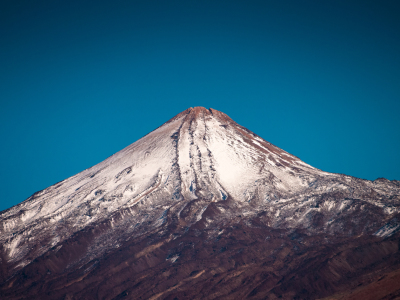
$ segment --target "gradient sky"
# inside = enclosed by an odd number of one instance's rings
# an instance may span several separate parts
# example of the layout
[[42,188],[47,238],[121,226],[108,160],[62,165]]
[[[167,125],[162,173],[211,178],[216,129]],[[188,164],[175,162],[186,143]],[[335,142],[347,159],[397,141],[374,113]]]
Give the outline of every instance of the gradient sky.
[[202,106],[223,111],[236,121],[277,146],[299,157],[306,162],[325,171],[340,173],[371,180],[381,177],[400,180],[400,1],[337,1],[250,1],[194,1],[117,1],[54,0],[43,1],[2,0],[0,4],[0,176],[1,188],[0,211],[21,202],[34,193],[100,162],[143,136],[188,107]]

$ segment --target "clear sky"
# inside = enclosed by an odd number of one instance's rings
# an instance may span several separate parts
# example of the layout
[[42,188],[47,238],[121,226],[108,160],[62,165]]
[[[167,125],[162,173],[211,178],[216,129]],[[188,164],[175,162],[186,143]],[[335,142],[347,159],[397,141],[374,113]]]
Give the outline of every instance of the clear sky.
[[267,1],[204,0],[164,1],[119,1],[52,0],[46,1],[2,0],[0,4],[0,185],[1,189],[0,210],[21,202],[34,193],[100,162],[146,134],[188,107],[202,106],[223,111],[236,121],[270,142],[299,157],[306,162],[325,171],[340,173],[371,180],[381,177],[400,180],[400,1],[303,0]]

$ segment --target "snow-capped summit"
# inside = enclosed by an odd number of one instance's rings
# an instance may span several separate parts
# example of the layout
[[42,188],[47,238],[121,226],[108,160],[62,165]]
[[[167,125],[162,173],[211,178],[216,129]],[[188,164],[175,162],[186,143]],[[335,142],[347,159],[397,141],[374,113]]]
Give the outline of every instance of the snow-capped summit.
[[344,175],[325,172],[310,166],[298,158],[275,146],[238,124],[225,114],[213,109],[197,107],[187,109],[139,140],[98,164],[33,195],[24,202],[5,211],[0,215],[1,279],[8,281],[35,261],[57,254],[78,236],[86,236],[83,248],[66,259],[61,269],[76,270],[119,248],[127,242],[155,233],[164,237],[163,244],[184,236],[192,228],[200,227],[204,230],[221,230],[227,226],[255,218],[264,226],[275,229],[304,230],[309,234],[325,234],[335,236],[354,236],[363,235],[384,237],[394,235],[400,228],[400,224],[395,217],[399,211],[400,188],[398,182],[367,181]]

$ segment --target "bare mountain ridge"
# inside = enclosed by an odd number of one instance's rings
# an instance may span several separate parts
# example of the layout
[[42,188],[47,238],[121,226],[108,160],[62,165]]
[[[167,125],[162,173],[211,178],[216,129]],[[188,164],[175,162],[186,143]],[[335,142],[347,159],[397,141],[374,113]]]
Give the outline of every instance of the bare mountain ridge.
[[222,112],[197,106],[182,112],[146,136],[95,166],[35,194],[20,204],[5,211],[0,215],[1,265],[1,296],[11,299],[23,299],[35,295],[50,299],[123,299],[227,299],[318,298],[349,290],[355,286],[365,287],[386,274],[397,270],[399,265],[400,191],[399,182],[382,179],[371,181],[321,171],[303,162],[298,158],[269,143],[235,122]]

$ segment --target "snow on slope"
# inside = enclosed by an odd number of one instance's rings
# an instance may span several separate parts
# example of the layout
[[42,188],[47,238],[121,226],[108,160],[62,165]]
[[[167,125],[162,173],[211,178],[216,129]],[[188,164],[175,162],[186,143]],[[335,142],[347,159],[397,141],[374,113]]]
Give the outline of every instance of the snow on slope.
[[[186,110],[144,137],[95,166],[35,194],[22,203],[0,214],[0,241],[9,263],[13,263],[15,269],[20,268],[81,229],[104,220],[111,220],[112,226],[119,226],[115,220],[117,213],[126,214],[123,210],[128,210],[130,216],[124,225],[125,234],[134,235],[165,224],[168,214],[174,214],[188,224],[199,221],[210,203],[231,200],[241,207],[243,215],[255,214],[259,211],[267,211],[272,218],[273,226],[309,226],[311,216],[317,212],[324,212],[332,218],[344,211],[351,212],[351,207],[363,210],[367,204],[383,210],[388,208],[379,206],[382,201],[387,206],[384,194],[399,195],[399,189],[391,185],[390,189],[387,184],[376,184],[342,175],[324,172],[310,166],[294,156],[272,145],[236,123],[226,115],[216,110],[197,107]],[[327,192],[334,193],[340,191],[359,200],[346,200],[328,199],[319,205],[319,195]],[[393,197],[390,214],[398,213],[398,201]],[[360,197],[366,193],[372,193],[376,188],[381,196]],[[325,228],[339,228],[334,221],[327,221]],[[252,200],[257,200],[258,206],[248,206]],[[199,204],[193,205],[195,199],[200,200]]]

